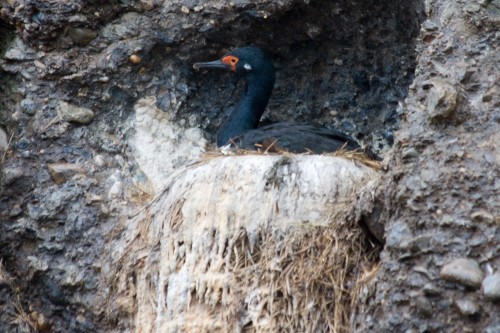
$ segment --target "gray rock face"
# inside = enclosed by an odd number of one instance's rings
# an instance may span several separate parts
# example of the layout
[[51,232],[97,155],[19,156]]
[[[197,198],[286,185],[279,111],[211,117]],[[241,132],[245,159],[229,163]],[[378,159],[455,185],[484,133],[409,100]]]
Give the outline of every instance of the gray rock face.
[[[498,330],[498,306],[478,291],[484,275],[480,267],[492,267],[496,270],[500,267],[498,222],[500,183],[499,157],[500,125],[498,121],[498,91],[500,54],[494,45],[498,45],[498,3],[493,1],[471,1],[467,7],[462,2],[438,1],[426,2],[426,20],[421,27],[419,38],[416,76],[404,105],[404,118],[401,129],[396,134],[393,157],[386,161],[388,173],[373,195],[375,199],[374,207],[386,207],[375,211],[374,216],[385,222],[387,244],[405,244],[409,246],[386,246],[381,254],[381,271],[372,287],[376,290],[362,311],[355,332],[482,332]],[[423,293],[435,307],[432,316],[428,317],[420,309],[425,302],[409,302],[399,295],[419,295]],[[407,226],[406,237],[401,237],[401,223]],[[470,302],[462,300],[471,300],[479,310],[475,315]],[[418,266],[419,280],[411,275]],[[450,263],[457,257],[467,259],[456,262],[457,266]]]
[[470,288],[477,289],[481,286],[484,274],[479,266],[476,261],[469,259],[463,258],[459,258],[454,260],[448,264],[443,267],[440,273],[440,277],[446,280],[458,283]]

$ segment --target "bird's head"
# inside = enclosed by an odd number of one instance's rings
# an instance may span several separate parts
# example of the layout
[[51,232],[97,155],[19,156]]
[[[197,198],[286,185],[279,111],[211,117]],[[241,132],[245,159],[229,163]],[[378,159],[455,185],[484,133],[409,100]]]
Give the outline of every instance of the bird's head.
[[193,68],[197,70],[203,68],[218,68],[230,71],[242,77],[246,77],[256,75],[271,75],[274,79],[274,68],[270,58],[263,50],[257,47],[249,46],[238,48],[226,54],[219,60],[207,62],[194,63]]

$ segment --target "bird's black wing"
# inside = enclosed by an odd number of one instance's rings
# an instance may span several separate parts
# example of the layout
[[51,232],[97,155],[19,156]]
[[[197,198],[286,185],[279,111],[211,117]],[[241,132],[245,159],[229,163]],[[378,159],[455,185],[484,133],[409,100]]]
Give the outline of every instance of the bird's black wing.
[[332,152],[342,149],[347,150],[357,150],[362,149],[355,140],[339,131],[318,126],[313,124],[291,123],[284,122],[271,124],[260,128],[248,131],[242,134],[236,141],[240,148],[251,149],[261,146],[270,146],[271,144],[278,149],[295,153],[310,152],[318,154]]

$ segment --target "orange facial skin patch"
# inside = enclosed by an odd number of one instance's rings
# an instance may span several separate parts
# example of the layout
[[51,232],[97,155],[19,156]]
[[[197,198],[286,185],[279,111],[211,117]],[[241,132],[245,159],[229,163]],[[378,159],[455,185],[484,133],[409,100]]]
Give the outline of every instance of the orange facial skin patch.
[[232,72],[236,72],[236,66],[239,60],[237,57],[230,55],[224,57],[220,60],[224,63],[230,65],[231,69]]

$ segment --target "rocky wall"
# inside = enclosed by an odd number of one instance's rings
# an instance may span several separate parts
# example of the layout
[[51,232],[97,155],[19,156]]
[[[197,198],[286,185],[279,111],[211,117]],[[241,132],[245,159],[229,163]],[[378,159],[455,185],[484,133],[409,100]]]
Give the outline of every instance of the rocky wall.
[[[160,1],[63,1],[9,0],[1,4],[0,45],[0,152],[2,167],[0,229],[0,331],[50,330],[55,332],[124,331],[131,329],[130,315],[137,305],[107,303],[114,290],[101,279],[114,271],[107,256],[130,212],[140,208],[162,187],[162,181],[176,169],[200,157],[222,119],[236,101],[240,86],[227,75],[196,73],[190,68],[195,61],[215,59],[234,46],[255,44],[270,50],[278,69],[277,84],[263,122],[296,119],[342,129],[387,157],[386,173],[362,217],[377,222],[385,232],[386,244],[380,256],[381,269],[354,321],[358,331],[495,331],[498,327],[498,264],[498,123],[499,1],[358,1]],[[452,269],[456,266],[473,277],[465,278]],[[134,275],[126,277],[134,287]]]
[[499,184],[500,55],[499,51],[500,3],[496,1],[432,1],[427,4],[427,19],[422,25],[418,46],[418,60],[415,80],[411,85],[401,129],[397,134],[393,151],[388,161],[389,171],[375,194],[371,218],[384,222],[386,244],[381,254],[381,270],[371,289],[372,293],[358,317],[357,332],[500,332],[499,309],[498,305],[500,281]]

